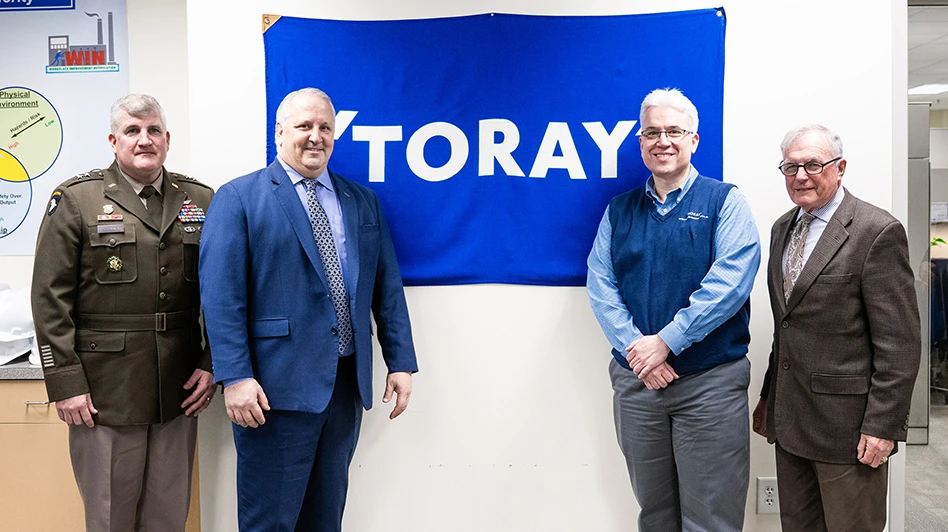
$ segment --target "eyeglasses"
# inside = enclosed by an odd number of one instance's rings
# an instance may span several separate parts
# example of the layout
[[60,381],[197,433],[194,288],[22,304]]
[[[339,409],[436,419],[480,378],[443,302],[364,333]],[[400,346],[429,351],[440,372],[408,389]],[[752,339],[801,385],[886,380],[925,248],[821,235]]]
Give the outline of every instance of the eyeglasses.
[[829,161],[822,163],[814,161],[811,161],[804,164],[783,163],[777,167],[785,176],[797,176],[800,167],[802,167],[807,175],[817,175],[823,172],[824,167],[841,159],[843,157],[837,157]]
[[641,132],[641,136],[646,139],[652,141],[659,139],[663,133],[670,140],[677,140],[688,134],[692,133],[692,132],[677,128],[673,128],[669,130],[647,129]]

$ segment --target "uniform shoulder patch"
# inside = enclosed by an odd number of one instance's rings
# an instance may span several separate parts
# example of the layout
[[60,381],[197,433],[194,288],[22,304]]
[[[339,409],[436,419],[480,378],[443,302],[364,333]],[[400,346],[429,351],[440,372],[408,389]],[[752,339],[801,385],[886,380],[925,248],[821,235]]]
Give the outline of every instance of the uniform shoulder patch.
[[47,216],[50,216],[54,214],[62,200],[62,190],[56,189],[52,194],[47,207]]

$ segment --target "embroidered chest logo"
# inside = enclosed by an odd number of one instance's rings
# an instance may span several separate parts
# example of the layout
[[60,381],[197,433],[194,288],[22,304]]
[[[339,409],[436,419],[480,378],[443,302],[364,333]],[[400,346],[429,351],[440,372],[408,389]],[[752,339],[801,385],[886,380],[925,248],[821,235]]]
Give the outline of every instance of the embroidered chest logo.
[[683,221],[708,219],[708,217],[702,213],[696,212],[688,212],[685,217],[679,217],[678,220]]

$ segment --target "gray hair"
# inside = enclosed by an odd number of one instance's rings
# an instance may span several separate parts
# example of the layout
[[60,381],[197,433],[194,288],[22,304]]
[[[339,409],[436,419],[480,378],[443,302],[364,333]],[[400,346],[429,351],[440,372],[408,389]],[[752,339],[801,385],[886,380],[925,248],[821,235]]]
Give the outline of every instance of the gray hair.
[[843,157],[843,145],[839,136],[829,129],[824,126],[817,124],[809,124],[794,128],[787,132],[780,146],[782,157],[785,158],[787,150],[798,140],[810,132],[817,132],[822,134],[831,152],[831,158]]
[[129,94],[118,99],[112,104],[110,112],[110,127],[111,133],[116,134],[120,126],[121,114],[123,111],[133,117],[141,119],[154,113],[158,113],[163,130],[167,130],[167,123],[165,114],[161,106],[155,98],[146,94],[137,93],[133,94]]
[[641,105],[640,112],[640,125],[644,123],[645,115],[649,108],[660,106],[673,108],[684,114],[691,123],[687,126],[692,132],[697,133],[699,121],[698,116],[698,112],[694,104],[677,88],[667,88],[663,89],[656,89],[652,91],[646,96]]
[[309,87],[290,92],[282,101],[278,107],[276,113],[276,123],[283,123],[288,117],[289,113],[288,106],[300,96],[307,95],[324,99],[329,105],[335,117],[335,109],[329,96],[323,91],[319,89]]

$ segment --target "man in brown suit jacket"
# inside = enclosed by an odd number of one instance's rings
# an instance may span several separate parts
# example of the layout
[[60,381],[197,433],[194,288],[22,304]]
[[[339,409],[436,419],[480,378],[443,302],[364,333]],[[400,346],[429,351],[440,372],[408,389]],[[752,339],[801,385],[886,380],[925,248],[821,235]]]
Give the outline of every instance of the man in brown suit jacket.
[[807,126],[789,131],[781,145],[783,157],[781,168],[791,200],[798,206],[777,219],[772,229],[768,279],[775,331],[770,359],[759,403],[754,413],[754,430],[775,444],[781,518],[783,531],[882,531],[886,522],[887,459],[895,450],[895,441],[905,441],[911,395],[919,364],[920,326],[905,231],[892,215],[851,195],[840,185],[846,166],[840,138],[823,126]]
[[112,106],[110,143],[116,160],[107,170],[91,170],[66,181],[55,189],[47,205],[37,240],[31,296],[36,332],[49,399],[55,401],[59,417],[69,425],[70,455],[86,514],[86,531],[183,531],[188,511],[191,472],[196,434],[196,415],[206,408],[215,390],[209,349],[202,345],[203,331],[199,321],[198,249],[204,215],[213,194],[210,188],[187,177],[163,169],[170,139],[160,105],[151,96],[135,94],[122,97]]

